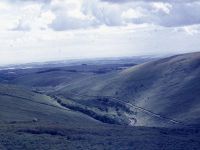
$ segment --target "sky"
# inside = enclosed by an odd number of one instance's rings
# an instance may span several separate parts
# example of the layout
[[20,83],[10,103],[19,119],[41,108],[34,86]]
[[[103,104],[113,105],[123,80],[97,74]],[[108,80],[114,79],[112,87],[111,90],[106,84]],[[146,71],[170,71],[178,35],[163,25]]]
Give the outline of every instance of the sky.
[[34,62],[83,58],[119,57],[128,56],[151,55],[162,55],[200,51],[200,0],[0,0],[0,65]]

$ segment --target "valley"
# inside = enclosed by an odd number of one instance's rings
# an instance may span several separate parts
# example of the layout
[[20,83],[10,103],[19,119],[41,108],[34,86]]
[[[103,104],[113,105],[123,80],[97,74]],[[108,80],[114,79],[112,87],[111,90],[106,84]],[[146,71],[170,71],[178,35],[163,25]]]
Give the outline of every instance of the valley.
[[146,149],[150,150],[169,149],[198,149],[200,142],[199,138],[200,110],[200,52],[177,55],[158,59],[132,59],[128,61],[121,59],[113,61],[86,61],[69,64],[59,63],[51,65],[43,64],[24,69],[24,64],[21,69],[20,66],[11,69],[4,67],[0,71],[0,149],[88,149]]

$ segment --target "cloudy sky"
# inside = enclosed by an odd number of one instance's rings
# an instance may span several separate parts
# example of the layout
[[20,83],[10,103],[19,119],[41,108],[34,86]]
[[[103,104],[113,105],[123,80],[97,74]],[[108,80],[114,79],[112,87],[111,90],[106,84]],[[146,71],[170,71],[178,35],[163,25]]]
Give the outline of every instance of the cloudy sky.
[[0,65],[8,64],[67,59],[78,58],[111,57],[141,55],[157,55],[181,53],[196,51],[200,51],[200,0],[0,0]]

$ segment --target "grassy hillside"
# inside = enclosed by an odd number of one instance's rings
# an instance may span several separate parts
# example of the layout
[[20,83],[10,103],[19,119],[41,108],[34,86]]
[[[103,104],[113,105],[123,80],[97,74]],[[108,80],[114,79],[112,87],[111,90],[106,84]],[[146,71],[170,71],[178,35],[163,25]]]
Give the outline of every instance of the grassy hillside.
[[178,129],[156,128],[152,128],[142,127],[132,128],[125,126],[116,126],[112,125],[102,126],[91,126],[84,127],[80,121],[79,123],[79,127],[67,124],[60,125],[58,124],[39,124],[35,123],[17,124],[0,124],[0,149],[3,150],[33,150],[37,149],[46,150],[61,150],[65,149],[76,150],[82,150],[86,149],[91,150],[103,150],[101,149],[110,150],[130,150],[134,149],[141,150],[161,150],[159,149],[168,150],[185,150],[198,149],[200,146],[200,142],[199,138],[200,134],[200,129]]
[[1,109],[0,118],[0,122],[5,123],[29,123],[34,122],[45,123],[52,122],[72,124],[75,125],[78,119],[78,121],[82,121],[83,124],[91,124],[96,123],[97,121],[77,112],[73,112],[61,106],[54,100],[48,96],[37,93],[31,91],[21,87],[2,84],[0,86],[0,111]]
[[[138,106],[135,108],[139,113],[135,116],[138,121],[138,125],[145,125],[149,124],[152,120],[152,115],[144,115],[143,112],[145,111],[138,110],[137,107],[140,107],[159,115],[165,117],[181,122],[185,124],[200,124],[200,118],[198,115],[200,112],[199,106],[200,106],[199,96],[200,86],[199,87],[200,79],[200,53],[192,53],[188,54],[179,55],[151,62],[138,65],[119,72],[110,73],[90,78],[87,80],[82,80],[58,90],[53,93],[63,97],[69,98],[69,97],[76,100],[80,103],[85,103],[88,105],[90,99],[95,99],[94,97],[100,96],[101,97],[108,97],[115,98],[125,103],[129,103]],[[153,121],[150,125],[156,126],[160,126],[159,121]]]
[[65,149],[93,149],[124,150],[139,149],[158,150],[162,149],[169,150],[180,150],[199,149],[200,145],[200,131],[199,127],[200,119],[199,115],[200,111],[200,103],[199,99],[200,95],[200,53],[192,53],[190,54],[179,55],[134,66],[129,64],[95,65],[81,65],[62,67],[1,70],[0,73],[0,149],[3,150],[49,149],[56,149],[60,150]]

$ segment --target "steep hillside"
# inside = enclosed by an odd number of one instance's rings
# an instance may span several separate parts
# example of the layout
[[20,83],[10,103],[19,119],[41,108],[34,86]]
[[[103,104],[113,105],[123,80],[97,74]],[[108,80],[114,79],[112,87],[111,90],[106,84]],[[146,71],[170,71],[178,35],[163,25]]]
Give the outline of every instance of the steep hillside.
[[103,97],[111,97],[123,102],[136,106],[135,108],[139,113],[135,116],[137,120],[137,125],[147,125],[160,126],[160,122],[154,121],[149,124],[152,120],[152,115],[144,115],[142,110],[140,108],[147,110],[154,113],[159,117],[169,118],[178,122],[185,124],[200,124],[200,118],[198,114],[200,113],[200,91],[200,85],[199,87],[200,79],[200,52],[187,54],[179,55],[151,62],[138,65],[122,71],[118,73],[110,73],[96,77],[89,78],[88,80],[83,80],[74,82],[64,88],[56,90],[58,91],[53,93],[63,97],[71,98],[75,100],[79,99],[78,102],[82,104],[84,99],[84,103],[88,104],[88,99],[95,99],[94,97],[98,96]]

